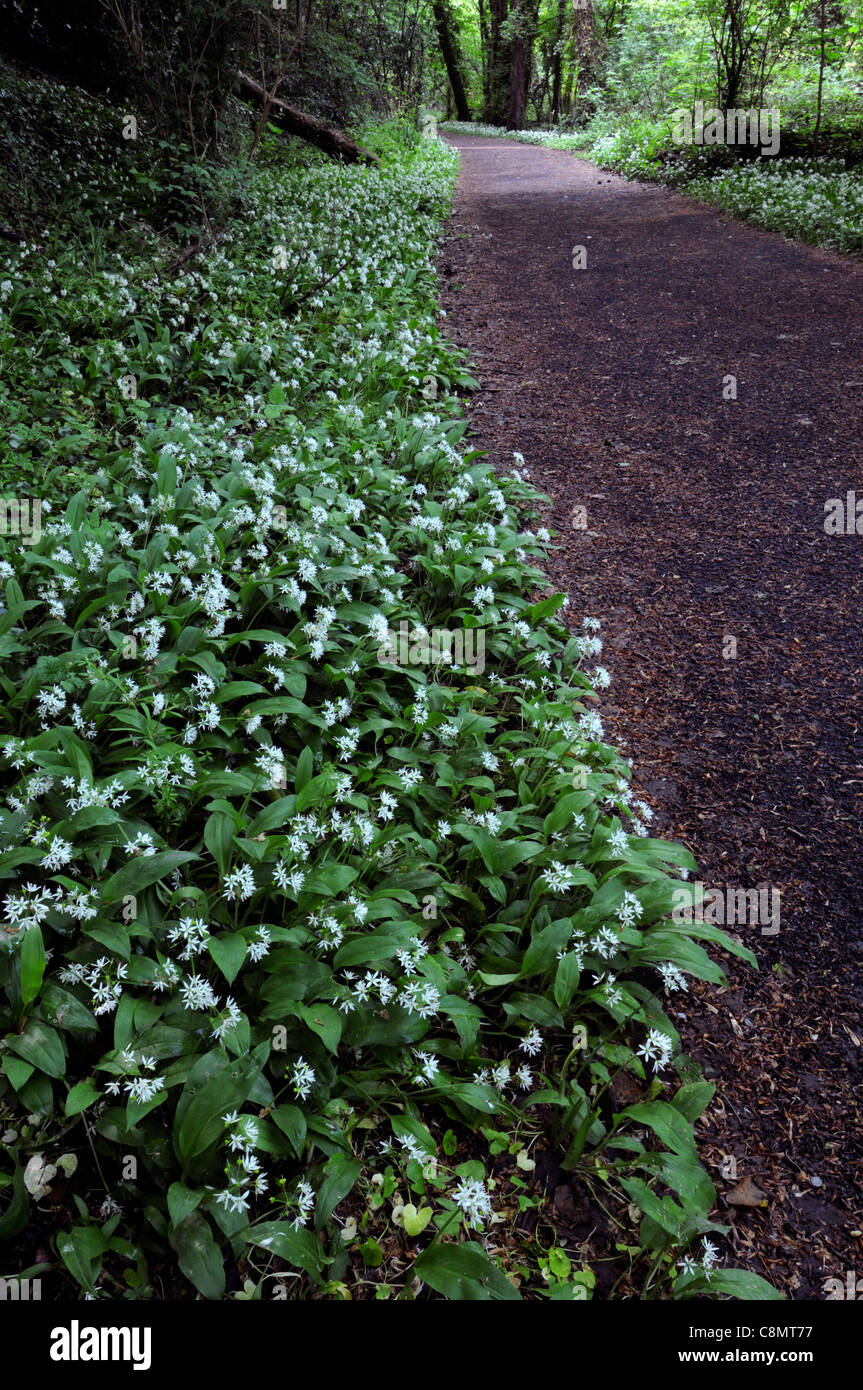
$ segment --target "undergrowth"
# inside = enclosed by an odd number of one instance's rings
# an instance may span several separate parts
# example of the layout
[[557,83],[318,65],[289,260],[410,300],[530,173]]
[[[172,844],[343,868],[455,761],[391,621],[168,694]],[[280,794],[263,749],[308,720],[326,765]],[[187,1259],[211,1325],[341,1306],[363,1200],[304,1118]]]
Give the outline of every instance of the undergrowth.
[[[465,443],[459,394],[476,384],[439,330],[433,255],[457,166],[450,150],[400,129],[366,131],[381,153],[380,169],[340,168],[273,138],[250,169],[235,159],[202,172],[163,151],[196,214],[193,227],[167,214],[161,185],[139,200],[147,134],[124,145],[118,113],[52,86],[55,126],[82,145],[70,179],[35,126],[6,196],[26,239],[2,247],[3,532],[0,695],[5,796],[0,823],[3,912],[0,963],[0,1235],[23,1275],[51,1273],[69,1293],[100,1299],[184,1297],[591,1298],[596,1274],[576,1253],[517,1231],[518,1208],[542,1203],[529,1186],[538,1151],[549,1147],[607,1209],[620,1277],[644,1297],[778,1296],[756,1276],[719,1267],[714,1187],[697,1158],[694,1125],[715,1092],[684,1056],[666,1004],[691,978],[724,979],[698,938],[755,961],[720,930],[674,910],[696,865],[683,846],[652,836],[623,758],[604,739],[595,693],[607,684],[595,618],[571,619],[539,569],[551,537],[535,524],[538,499],[521,465],[499,477]],[[8,79],[0,116],[12,123],[22,79]],[[614,1082],[625,1073],[636,1100],[618,1105]],[[497,1174],[502,1153],[521,1176],[504,1186]],[[463,638],[455,660],[433,630]]]

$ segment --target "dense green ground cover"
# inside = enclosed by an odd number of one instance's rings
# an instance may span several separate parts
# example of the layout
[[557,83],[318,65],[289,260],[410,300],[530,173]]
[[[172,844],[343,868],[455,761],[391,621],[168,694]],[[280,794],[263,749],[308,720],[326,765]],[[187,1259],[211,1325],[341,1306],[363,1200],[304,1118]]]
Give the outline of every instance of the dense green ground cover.
[[[0,994],[0,1233],[6,1254],[50,1247],[49,1269],[92,1298],[177,1297],[176,1270],[207,1299],[235,1291],[241,1257],[246,1297],[291,1296],[590,1297],[595,1277],[558,1250],[515,1234],[489,1156],[511,1153],[529,1206],[530,1147],[553,1140],[611,1212],[623,1278],[649,1296],[771,1295],[755,1276],[717,1267],[714,1187],[697,1159],[693,1124],[714,1093],[680,1051],[666,1002],[693,977],[722,981],[699,937],[753,959],[713,926],[670,916],[695,865],[685,848],[649,835],[650,808],[633,797],[628,766],[604,740],[594,694],[607,683],[595,618],[563,623],[565,597],[548,595],[539,566],[548,543],[522,463],[502,477],[464,448],[458,393],[473,382],[440,331],[432,257],[455,175],[455,155],[404,127],[364,132],[381,149],[380,169],[344,169],[266,139],[256,165],[193,166],[179,151],[122,139],[122,116],[80,94],[4,77],[0,119],[13,143],[3,218],[27,238],[0,251],[4,525],[0,627],[2,750]],[[473,633],[473,662],[432,661],[423,632]],[[643,1098],[615,1112],[609,1085],[625,1069]],[[407,653],[389,640],[403,622],[413,638]],[[193,228],[202,248],[176,265]]]

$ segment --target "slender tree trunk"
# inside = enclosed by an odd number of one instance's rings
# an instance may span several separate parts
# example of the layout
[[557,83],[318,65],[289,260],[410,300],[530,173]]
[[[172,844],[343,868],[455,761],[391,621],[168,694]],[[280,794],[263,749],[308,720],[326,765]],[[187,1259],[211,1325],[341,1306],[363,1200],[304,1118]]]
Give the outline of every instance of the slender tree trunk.
[[489,109],[489,65],[490,43],[489,25],[485,0],[479,0],[479,12],[482,66],[483,108],[484,113]]
[[826,0],[821,0],[819,11],[820,49],[819,76],[817,98],[817,112],[812,144],[812,153],[813,157],[818,155],[820,129],[822,114],[822,104],[823,82],[825,63],[826,37]]
[[452,92],[458,120],[468,122],[472,119],[466,96],[460,55],[458,49],[453,18],[446,0],[433,0],[433,10],[438,37]]
[[563,64],[563,55],[562,51],[566,21],[567,0],[558,0],[557,19],[555,33],[554,50],[552,62],[552,84],[551,115],[552,123],[557,124],[561,118],[561,99]]

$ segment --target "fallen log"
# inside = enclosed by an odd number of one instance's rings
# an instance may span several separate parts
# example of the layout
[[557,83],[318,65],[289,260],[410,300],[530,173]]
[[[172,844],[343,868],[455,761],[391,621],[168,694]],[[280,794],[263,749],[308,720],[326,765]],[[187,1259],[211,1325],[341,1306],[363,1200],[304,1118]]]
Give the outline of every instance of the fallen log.
[[271,95],[259,84],[242,72],[236,70],[235,77],[239,96],[248,103],[263,108],[268,120],[284,131],[312,144],[334,158],[340,158],[347,163],[362,161],[375,166],[379,163],[377,156],[356,142],[343,132]]

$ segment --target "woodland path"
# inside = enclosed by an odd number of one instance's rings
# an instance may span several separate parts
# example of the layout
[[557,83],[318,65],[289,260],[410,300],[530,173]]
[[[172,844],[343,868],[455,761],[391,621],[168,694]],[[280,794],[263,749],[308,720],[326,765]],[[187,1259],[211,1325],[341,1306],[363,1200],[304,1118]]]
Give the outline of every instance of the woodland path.
[[[453,215],[440,261],[447,334],[468,351],[482,388],[469,403],[472,445],[509,471],[515,449],[523,453],[533,481],[551,500],[547,521],[560,535],[549,570],[554,586],[569,592],[574,612],[599,616],[612,685],[601,710],[607,734],[634,762],[636,787],[655,807],[654,831],[683,840],[696,856],[706,888],[771,886],[781,891],[781,932],[765,937],[757,926],[732,926],[759,957],[760,971],[724,958],[730,989],[697,986],[671,1003],[687,1050],[719,1085],[699,1146],[720,1194],[721,1219],[732,1226],[733,1262],[764,1274],[791,1298],[822,1299],[825,1279],[863,1271],[861,892],[863,616],[861,573],[863,534],[825,534],[825,502],[863,488],[863,265],[750,227],[664,189],[625,181],[568,154],[497,139],[457,136],[461,168]],[[736,1182],[719,1174],[724,1154],[766,1194],[758,1207],[731,1205]],[[577,1195],[558,1172],[550,1182],[563,1231]],[[723,400],[724,378],[737,378],[737,400]],[[587,268],[573,269],[575,246],[587,248]],[[575,507],[586,507],[586,528],[572,525]]]

